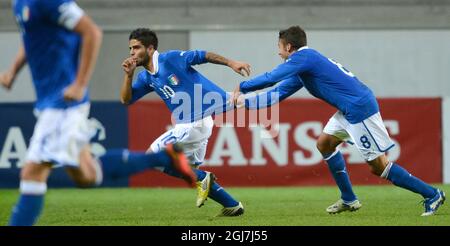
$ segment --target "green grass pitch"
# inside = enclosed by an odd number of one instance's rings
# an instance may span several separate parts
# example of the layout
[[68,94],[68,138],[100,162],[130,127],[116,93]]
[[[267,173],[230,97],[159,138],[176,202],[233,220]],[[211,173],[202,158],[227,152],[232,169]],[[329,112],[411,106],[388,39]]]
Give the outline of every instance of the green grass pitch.
[[[196,190],[184,188],[154,188],[76,189],[50,189],[47,194],[45,208],[37,225],[148,225],[165,226],[178,225],[227,226],[312,225],[355,225],[359,226],[374,225],[424,225],[428,226],[437,225],[450,225],[450,206],[447,201],[434,216],[422,217],[423,208],[420,204],[421,196],[393,186],[355,186],[354,189],[363,205],[359,211],[330,215],[325,212],[325,208],[338,199],[338,188],[330,187],[304,187],[228,188],[229,192],[244,204],[245,214],[239,217],[214,217],[219,213],[221,206],[209,199],[202,208],[195,207]],[[6,225],[11,209],[18,196],[18,190],[2,189],[0,193],[0,225]],[[450,185],[437,185],[449,194],[450,194]]]

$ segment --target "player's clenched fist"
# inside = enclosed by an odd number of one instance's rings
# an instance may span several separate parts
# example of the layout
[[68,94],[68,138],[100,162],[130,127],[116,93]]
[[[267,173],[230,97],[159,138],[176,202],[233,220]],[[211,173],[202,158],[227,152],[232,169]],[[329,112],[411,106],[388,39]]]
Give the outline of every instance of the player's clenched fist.
[[64,99],[67,101],[80,101],[84,98],[87,88],[84,86],[83,86],[76,82],[74,82],[69,86],[68,86],[64,92]]
[[4,72],[6,73],[0,73],[0,84],[7,89],[11,89],[12,84],[14,80],[14,76],[13,74],[9,72]]
[[134,58],[130,57],[126,59],[125,59],[123,63],[122,64],[123,69],[126,74],[131,75],[133,74],[135,69],[136,69],[136,60]]

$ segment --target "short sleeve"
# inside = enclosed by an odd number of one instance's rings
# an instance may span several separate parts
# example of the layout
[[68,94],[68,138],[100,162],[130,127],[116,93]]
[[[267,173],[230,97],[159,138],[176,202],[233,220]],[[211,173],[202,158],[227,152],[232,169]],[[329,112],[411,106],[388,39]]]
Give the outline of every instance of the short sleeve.
[[190,50],[188,51],[184,51],[180,53],[180,55],[184,61],[187,66],[202,64],[207,62],[206,59],[206,51],[200,50]]
[[41,7],[43,14],[53,22],[58,24],[70,30],[73,30],[80,20],[84,14],[84,12],[74,1],[70,0],[53,0],[51,1],[41,1]]

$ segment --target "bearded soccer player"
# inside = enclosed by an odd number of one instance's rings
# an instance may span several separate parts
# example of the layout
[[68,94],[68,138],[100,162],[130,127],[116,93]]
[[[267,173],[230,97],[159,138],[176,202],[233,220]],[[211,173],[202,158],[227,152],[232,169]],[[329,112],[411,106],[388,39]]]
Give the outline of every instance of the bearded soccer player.
[[[250,68],[249,64],[228,59],[217,54],[200,50],[181,51],[173,50],[161,53],[158,52],[158,38],[154,32],[146,28],[139,28],[132,31],[129,37],[129,43],[130,57],[124,60],[122,65],[125,73],[121,91],[121,101],[127,105],[132,104],[148,93],[155,92],[164,102],[175,120],[174,128],[164,133],[150,145],[149,152],[156,152],[162,150],[170,143],[181,143],[190,162],[193,167],[198,179],[197,183],[198,193],[196,204],[200,208],[209,197],[222,205],[221,216],[238,216],[244,214],[244,209],[242,203],[236,200],[217,183],[213,174],[197,168],[204,162],[208,140],[212,133],[213,123],[211,115],[233,109],[234,105],[227,103],[229,95],[222,89],[194,69],[194,65],[206,63],[214,63],[228,66],[239,74],[250,73]],[[172,176],[179,177],[178,173],[173,171],[171,167],[166,167],[161,171]],[[140,72],[133,82],[134,72],[137,66],[142,66],[146,68]]]

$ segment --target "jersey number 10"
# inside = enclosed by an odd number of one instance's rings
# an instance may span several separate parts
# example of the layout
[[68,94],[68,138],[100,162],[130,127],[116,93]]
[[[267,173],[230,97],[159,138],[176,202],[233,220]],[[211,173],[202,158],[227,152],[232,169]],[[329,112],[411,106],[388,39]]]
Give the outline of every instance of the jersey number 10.
[[165,85],[161,88],[158,89],[164,94],[166,100],[167,99],[174,97],[175,93],[173,89],[169,86]]
[[355,77],[353,73],[348,70],[341,64],[329,58],[328,60],[332,63],[336,65],[339,69],[347,75],[351,77]]

